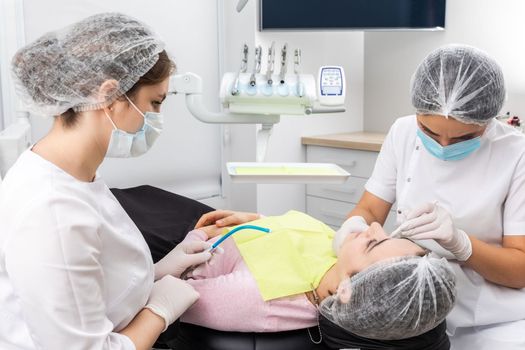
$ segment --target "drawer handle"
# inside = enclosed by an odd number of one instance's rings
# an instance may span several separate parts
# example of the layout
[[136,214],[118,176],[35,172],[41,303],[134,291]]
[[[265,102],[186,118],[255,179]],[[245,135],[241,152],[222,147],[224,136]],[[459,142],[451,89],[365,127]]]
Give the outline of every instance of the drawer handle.
[[334,218],[345,221],[344,220],[346,219],[346,214],[347,213],[343,214],[336,212],[329,211],[323,210],[321,210],[321,213],[325,216]]
[[327,192],[340,193],[351,195],[353,195],[356,193],[356,189],[355,188],[347,189],[337,189],[327,188],[323,188],[323,191]]
[[357,162],[356,161],[352,161],[348,163],[341,163],[340,161],[336,160],[327,160],[329,159],[325,160],[328,163],[333,163],[339,165],[339,166],[347,168],[351,168],[355,167]]

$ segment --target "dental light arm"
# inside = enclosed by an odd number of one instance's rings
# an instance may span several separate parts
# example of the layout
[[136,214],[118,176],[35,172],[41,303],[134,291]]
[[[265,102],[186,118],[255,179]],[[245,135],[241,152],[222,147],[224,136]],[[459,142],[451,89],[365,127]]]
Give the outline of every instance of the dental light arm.
[[223,77],[219,93],[224,112],[211,112],[204,105],[202,95],[203,87],[201,78],[193,73],[187,73],[176,75],[171,78],[170,93],[185,93],[185,102],[190,113],[202,122],[220,124],[262,124],[257,134],[257,161],[264,161],[269,138],[274,124],[279,123],[281,115],[303,116],[318,113],[333,113],[344,112],[345,85],[344,74],[342,67],[321,67],[318,84],[312,74],[301,74],[300,70],[301,56],[301,50],[295,50],[294,65],[294,74],[287,74],[287,43],[281,49],[281,65],[279,73],[274,72],[275,46],[273,42],[268,52],[268,64],[266,73],[261,74],[262,47],[258,46],[255,51],[255,58],[252,72],[248,74],[248,46],[243,44],[241,66],[240,71],[225,73]]

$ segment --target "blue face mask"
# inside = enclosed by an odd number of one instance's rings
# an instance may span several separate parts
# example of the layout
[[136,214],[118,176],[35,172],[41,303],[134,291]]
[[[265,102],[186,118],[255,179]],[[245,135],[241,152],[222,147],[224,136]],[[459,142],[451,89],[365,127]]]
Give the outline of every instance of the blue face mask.
[[442,160],[449,161],[459,160],[463,159],[478,149],[481,145],[480,136],[468,140],[456,143],[446,146],[442,146],[436,141],[418,128],[417,130],[417,134],[420,139],[428,152],[437,158]]

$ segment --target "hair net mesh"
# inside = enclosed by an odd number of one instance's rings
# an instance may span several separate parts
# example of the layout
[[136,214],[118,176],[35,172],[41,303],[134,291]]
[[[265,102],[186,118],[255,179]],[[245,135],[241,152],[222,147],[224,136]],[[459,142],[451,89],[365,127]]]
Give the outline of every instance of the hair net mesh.
[[416,336],[431,330],[443,321],[455,303],[455,276],[446,260],[426,256],[424,257],[406,257],[384,260],[373,265],[361,272],[342,282],[339,289],[346,288],[350,293],[350,298],[347,303],[342,302],[338,294],[331,296],[323,301],[320,306],[320,313],[334,323],[347,330],[362,337],[381,340],[403,339]]
[[505,91],[503,74],[497,62],[481,51],[475,48],[463,45],[447,45],[430,53],[418,67],[412,79],[411,90],[412,103],[419,114],[434,114],[446,116],[450,116],[459,121],[469,124],[485,125],[501,110],[505,96]]
[[[62,29],[46,34],[19,50],[12,59],[12,71],[17,92],[27,109],[32,113],[48,116],[61,114],[71,108],[76,111],[82,111],[98,109],[108,106],[117,98],[128,91],[146,73],[153,67],[164,47],[163,42],[144,24],[126,15],[118,13],[102,13],[87,18]],[[102,93],[99,88],[106,80],[115,80],[116,84]]]

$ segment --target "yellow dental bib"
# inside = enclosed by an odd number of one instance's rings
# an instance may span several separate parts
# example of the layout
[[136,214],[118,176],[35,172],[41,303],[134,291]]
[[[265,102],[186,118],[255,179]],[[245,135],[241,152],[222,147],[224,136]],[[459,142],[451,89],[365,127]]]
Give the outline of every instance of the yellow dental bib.
[[254,230],[244,230],[232,235],[244,260],[255,279],[262,296],[265,301],[310,291],[318,286],[323,276],[335,263],[337,259],[332,250],[332,240],[335,232],[323,223],[303,213],[295,211],[291,211],[281,216],[266,217],[249,223],[249,224],[270,228],[271,232],[267,233]]

